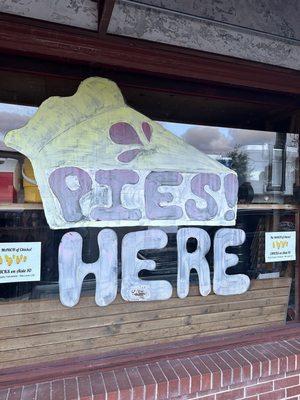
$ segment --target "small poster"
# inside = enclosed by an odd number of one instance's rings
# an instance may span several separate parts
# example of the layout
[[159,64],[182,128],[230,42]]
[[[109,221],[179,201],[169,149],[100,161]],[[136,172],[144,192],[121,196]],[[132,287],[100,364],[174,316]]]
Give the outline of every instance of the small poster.
[[275,262],[296,260],[296,231],[292,231],[288,232],[265,232],[265,262]]
[[10,283],[21,282],[38,281],[40,280],[41,260],[41,242],[19,242],[17,243],[0,243],[0,283]]

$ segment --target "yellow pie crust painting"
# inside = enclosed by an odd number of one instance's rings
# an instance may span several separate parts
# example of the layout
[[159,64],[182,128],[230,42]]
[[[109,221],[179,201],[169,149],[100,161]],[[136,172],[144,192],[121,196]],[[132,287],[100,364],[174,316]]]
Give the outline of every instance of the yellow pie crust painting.
[[70,97],[51,97],[40,106],[37,112],[23,128],[8,132],[5,137],[5,144],[25,154],[31,161],[40,191],[47,220],[51,229],[59,229],[86,226],[104,227],[133,226],[222,225],[235,225],[238,182],[236,173],[201,152],[174,135],[155,122],[126,105],[119,89],[115,83],[109,80],[93,76],[83,81],[74,95]]

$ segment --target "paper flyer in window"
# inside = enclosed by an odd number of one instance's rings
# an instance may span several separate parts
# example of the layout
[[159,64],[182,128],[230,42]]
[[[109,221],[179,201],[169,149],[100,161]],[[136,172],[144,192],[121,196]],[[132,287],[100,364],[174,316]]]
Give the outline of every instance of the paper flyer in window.
[[272,262],[291,261],[296,260],[296,231],[288,231],[286,232],[265,232],[265,262]]
[[23,282],[40,281],[41,261],[41,242],[19,242],[15,243],[0,243],[0,283],[10,283]]

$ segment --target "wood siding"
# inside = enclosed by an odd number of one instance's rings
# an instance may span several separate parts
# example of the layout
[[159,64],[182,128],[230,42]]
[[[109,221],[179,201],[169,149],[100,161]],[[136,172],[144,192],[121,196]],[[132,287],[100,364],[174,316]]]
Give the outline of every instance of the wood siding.
[[3,302],[0,306],[0,357],[1,369],[15,366],[55,360],[82,355],[97,354],[184,339],[239,331],[256,327],[265,327],[285,324],[286,313],[291,281],[289,277],[279,279],[251,281],[250,290],[244,294],[233,296],[217,296],[213,294],[206,297],[200,296],[196,286],[190,288],[189,296],[183,300],[174,296],[166,301],[128,303],[119,296],[111,305],[104,307],[95,306],[94,296],[82,297],[80,303],[72,308],[66,308],[57,300],[37,300],[18,302]]

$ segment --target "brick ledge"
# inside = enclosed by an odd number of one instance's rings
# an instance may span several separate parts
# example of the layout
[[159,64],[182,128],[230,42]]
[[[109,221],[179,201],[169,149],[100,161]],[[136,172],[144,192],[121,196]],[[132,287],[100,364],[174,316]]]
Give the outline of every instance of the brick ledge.
[[[235,397],[248,392],[245,387],[258,386],[265,382],[272,380],[288,379],[289,375],[294,375],[294,387],[298,387],[299,383],[300,357],[300,339],[283,340],[237,347],[233,349],[222,350],[183,358],[159,360],[148,364],[93,372],[45,382],[39,382],[24,386],[1,389],[0,394],[0,400],[70,400],[74,399],[95,400],[133,400],[188,399],[196,398],[211,399],[226,399],[230,400],[247,397]],[[274,398],[283,399],[287,397],[280,397],[280,393],[286,395],[286,389],[279,388]],[[259,398],[252,395],[253,399]],[[274,392],[274,381],[272,385]]]

